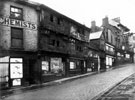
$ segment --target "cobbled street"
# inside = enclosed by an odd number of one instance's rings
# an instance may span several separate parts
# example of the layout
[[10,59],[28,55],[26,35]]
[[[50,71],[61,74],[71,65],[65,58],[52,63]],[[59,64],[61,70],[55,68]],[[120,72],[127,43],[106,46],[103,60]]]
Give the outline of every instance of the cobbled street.
[[12,95],[8,97],[4,98],[4,100],[90,100],[101,93],[104,92],[114,86],[121,81],[127,77],[135,73],[135,64],[127,64],[122,67],[116,69],[110,70],[106,72],[100,73],[93,75],[88,76],[83,78],[78,79],[57,85],[49,86],[45,87],[41,89],[34,90],[25,92],[26,93],[19,93],[15,95]]

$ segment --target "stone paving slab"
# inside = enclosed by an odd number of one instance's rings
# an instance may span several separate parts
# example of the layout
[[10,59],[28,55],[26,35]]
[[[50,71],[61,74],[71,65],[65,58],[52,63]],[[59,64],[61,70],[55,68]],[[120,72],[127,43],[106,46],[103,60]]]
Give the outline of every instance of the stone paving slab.
[[133,74],[121,82],[117,85],[113,87],[113,88],[106,92],[97,99],[94,100],[135,100],[135,74]]

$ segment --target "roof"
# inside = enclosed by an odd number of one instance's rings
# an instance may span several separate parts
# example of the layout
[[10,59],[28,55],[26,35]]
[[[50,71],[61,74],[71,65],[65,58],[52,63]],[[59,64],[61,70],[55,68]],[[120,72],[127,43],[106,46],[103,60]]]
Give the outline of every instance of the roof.
[[124,29],[124,31],[128,32],[129,31],[130,31],[128,28],[119,22],[117,22],[117,21],[113,19],[109,21],[109,24],[119,29],[120,29],[120,27]]
[[95,39],[99,39],[101,37],[102,31],[98,31],[98,32],[91,33],[89,36],[89,40]]
[[109,20],[109,24],[116,27],[116,28],[120,29],[120,27],[118,27],[119,23],[113,20]]

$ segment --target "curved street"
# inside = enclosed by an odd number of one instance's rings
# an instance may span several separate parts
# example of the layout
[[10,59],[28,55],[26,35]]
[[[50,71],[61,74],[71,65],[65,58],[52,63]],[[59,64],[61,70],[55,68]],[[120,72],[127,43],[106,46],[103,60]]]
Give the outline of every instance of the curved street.
[[101,93],[104,92],[109,89],[113,86],[115,85],[127,77],[135,73],[135,64],[127,64],[122,67],[116,69],[110,70],[106,72],[100,73],[93,75],[78,79],[57,85],[49,86],[45,87],[41,89],[34,90],[28,91],[24,93],[19,93],[20,91],[19,92],[18,90],[18,94],[9,96],[9,97],[4,98],[4,100],[90,100]]

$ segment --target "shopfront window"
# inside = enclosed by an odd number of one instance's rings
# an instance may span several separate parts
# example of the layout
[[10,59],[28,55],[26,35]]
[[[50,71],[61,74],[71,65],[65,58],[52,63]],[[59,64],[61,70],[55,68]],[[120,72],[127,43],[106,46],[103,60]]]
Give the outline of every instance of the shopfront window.
[[49,70],[49,62],[47,61],[42,61],[42,70],[45,71],[46,74]]
[[75,62],[70,62],[70,69],[76,69],[76,65]]
[[64,69],[63,67],[65,67],[63,65],[62,58],[50,58],[50,61],[44,60],[41,62],[42,67],[41,65],[42,69],[42,73],[43,75],[50,74],[62,74]]
[[63,67],[62,60],[61,58],[51,58],[51,64],[50,62],[51,68],[51,72],[54,73],[61,73],[63,71]]
[[2,85],[1,88],[3,88],[8,87],[8,83],[9,77],[8,78],[9,74],[8,75],[9,71],[8,73],[9,67],[9,56],[5,56],[7,57],[0,57],[0,84]]

